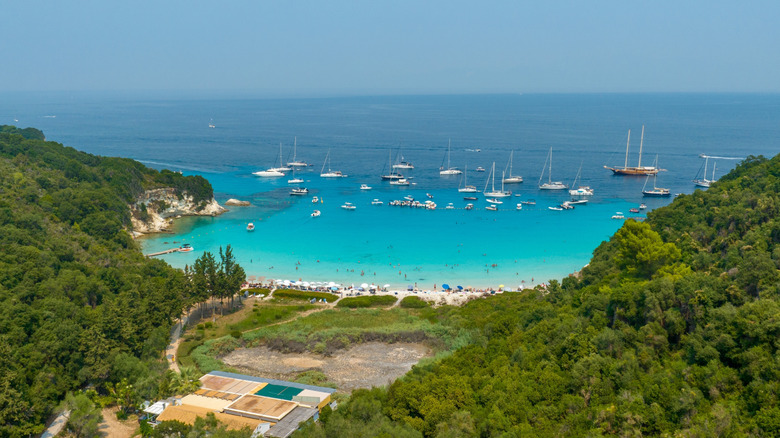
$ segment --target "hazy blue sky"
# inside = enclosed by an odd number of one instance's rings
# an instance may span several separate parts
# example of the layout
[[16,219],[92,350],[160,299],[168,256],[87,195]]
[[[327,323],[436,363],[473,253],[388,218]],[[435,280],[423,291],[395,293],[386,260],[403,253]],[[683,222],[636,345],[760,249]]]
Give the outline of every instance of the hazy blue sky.
[[498,1],[260,1],[88,1],[0,1],[3,19],[0,25],[0,91],[97,90],[246,90],[262,95],[329,95],[422,93],[613,92],[678,91],[780,91],[780,1],[768,1]]

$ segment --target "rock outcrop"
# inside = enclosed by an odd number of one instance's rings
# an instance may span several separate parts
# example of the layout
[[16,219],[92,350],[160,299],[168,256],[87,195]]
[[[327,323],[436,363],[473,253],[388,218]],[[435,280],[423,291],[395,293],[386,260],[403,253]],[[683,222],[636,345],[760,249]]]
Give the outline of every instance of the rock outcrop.
[[225,205],[230,206],[249,206],[251,205],[249,201],[244,201],[236,199],[231,198],[225,202]]
[[227,211],[214,200],[195,202],[193,198],[186,193],[180,195],[177,190],[172,188],[161,188],[148,190],[138,197],[135,204],[131,206],[133,233],[154,233],[168,230],[176,217],[187,216],[215,216]]

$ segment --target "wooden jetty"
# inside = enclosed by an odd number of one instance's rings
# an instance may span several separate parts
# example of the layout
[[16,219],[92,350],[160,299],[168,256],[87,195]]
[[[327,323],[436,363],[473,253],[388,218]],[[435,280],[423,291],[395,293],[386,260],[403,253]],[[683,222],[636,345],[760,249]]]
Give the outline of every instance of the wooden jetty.
[[153,257],[172,253],[181,251],[180,250],[180,248],[174,248],[170,249],[158,252],[147,254],[146,253],[145,257]]

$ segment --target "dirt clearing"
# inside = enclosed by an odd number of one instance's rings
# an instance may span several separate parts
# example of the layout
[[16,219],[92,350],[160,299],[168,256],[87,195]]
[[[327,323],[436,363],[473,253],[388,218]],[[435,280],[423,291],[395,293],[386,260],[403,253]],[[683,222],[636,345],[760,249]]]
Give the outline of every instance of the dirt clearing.
[[310,370],[317,370],[323,372],[329,380],[335,383],[340,391],[349,392],[355,389],[386,385],[408,372],[421,358],[433,355],[430,348],[422,344],[410,343],[402,343],[388,344],[374,342],[359,344],[347,350],[341,350],[332,356],[327,357],[311,353],[282,353],[270,350],[264,346],[234,351],[221,359],[225,364],[249,373],[269,378],[293,380],[299,373]]

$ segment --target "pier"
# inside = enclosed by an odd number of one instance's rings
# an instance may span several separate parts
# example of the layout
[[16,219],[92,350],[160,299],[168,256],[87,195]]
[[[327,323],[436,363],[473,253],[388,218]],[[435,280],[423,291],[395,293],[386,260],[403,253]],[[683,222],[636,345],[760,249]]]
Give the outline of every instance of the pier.
[[170,249],[158,252],[147,254],[146,253],[145,257],[153,257],[168,254],[175,252],[179,252],[181,248],[173,248],[171,249]]

